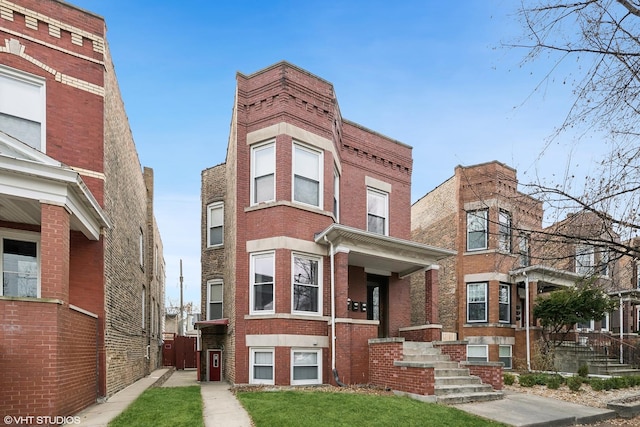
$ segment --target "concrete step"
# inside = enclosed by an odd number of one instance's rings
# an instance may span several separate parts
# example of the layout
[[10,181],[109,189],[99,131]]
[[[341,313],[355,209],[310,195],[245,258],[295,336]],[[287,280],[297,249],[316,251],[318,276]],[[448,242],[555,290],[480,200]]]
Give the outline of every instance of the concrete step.
[[450,361],[450,357],[448,355],[444,355],[439,353],[435,354],[427,354],[429,355],[421,354],[406,354],[406,352],[403,356],[403,361],[423,361],[427,362],[434,361]]
[[457,362],[445,361],[444,360],[440,361],[436,360],[432,361],[423,360],[413,361],[399,361],[394,361],[394,366],[410,367],[421,368],[433,368],[437,370],[440,369],[455,369],[459,366]]
[[456,394],[464,394],[483,393],[494,392],[491,386],[487,384],[470,384],[468,385],[442,385],[434,387],[434,394],[438,396]]
[[638,369],[628,368],[630,369],[619,369],[609,370],[608,369],[607,374],[613,376],[640,376],[640,370]]
[[467,368],[451,367],[449,368],[438,368],[434,369],[434,375],[436,378],[449,377],[454,377],[469,376],[471,371]]
[[440,404],[452,405],[466,403],[488,401],[499,400],[504,398],[504,393],[494,391],[492,392],[464,393],[443,395],[441,396],[436,396],[436,402]]
[[435,386],[446,385],[459,385],[478,384],[482,384],[480,377],[476,376],[469,375],[467,376],[457,376],[439,377],[435,377]]

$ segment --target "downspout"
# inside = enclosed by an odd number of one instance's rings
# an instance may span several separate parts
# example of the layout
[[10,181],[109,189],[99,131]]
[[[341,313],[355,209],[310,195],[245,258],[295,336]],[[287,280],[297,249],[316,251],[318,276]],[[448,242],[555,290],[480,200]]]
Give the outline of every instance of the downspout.
[[531,372],[531,365],[530,342],[530,312],[529,289],[529,280],[526,271],[522,271],[525,278],[525,320],[526,342],[526,356],[527,370]]
[[623,326],[624,319],[623,312],[623,302],[622,298],[621,293],[618,294],[619,298],[619,312],[620,330],[619,334],[620,338],[620,345],[619,358],[620,364],[623,364],[623,337],[624,339]]
[[335,278],[334,255],[334,247],[332,242],[328,240],[326,236],[324,236],[324,240],[329,244],[330,256],[330,277],[331,299],[331,366],[334,379],[337,385],[341,387],[346,385],[340,381],[336,366],[336,352],[335,348],[336,342],[336,334],[335,323],[336,319],[335,312]]

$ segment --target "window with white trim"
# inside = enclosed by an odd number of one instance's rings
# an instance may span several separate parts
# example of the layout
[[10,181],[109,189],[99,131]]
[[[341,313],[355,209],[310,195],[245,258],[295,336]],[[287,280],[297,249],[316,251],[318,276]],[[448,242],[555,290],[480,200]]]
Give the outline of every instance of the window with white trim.
[[388,235],[388,193],[371,188],[367,188],[367,231],[383,235]]
[[275,313],[274,305],[275,271],[275,252],[266,252],[262,253],[251,254],[250,301],[251,306],[250,313]]
[[0,130],[14,138],[40,151],[45,152],[45,128],[46,94],[44,79],[6,67],[0,67]]
[[511,217],[510,213],[504,210],[500,209],[498,215],[498,250],[502,252],[511,253],[511,234],[512,230],[511,221]]
[[321,262],[320,258],[297,254],[293,254],[292,259],[292,312],[301,312],[307,314],[321,314],[321,297],[322,293],[321,288]]
[[143,284],[142,286],[141,297],[141,326],[143,330],[146,328],[146,288]]
[[609,331],[610,329],[610,313],[605,313],[604,317],[601,320],[601,330],[604,331]]
[[519,250],[518,248],[519,256],[519,262],[521,267],[526,267],[530,265],[530,247],[529,243],[530,237],[527,233],[521,233],[519,237]]
[[510,309],[511,311],[510,302],[510,296],[511,290],[510,285],[506,284],[499,284],[499,323],[510,323]]
[[322,384],[322,349],[291,349],[291,385],[299,385]]
[[467,250],[469,251],[487,249],[488,229],[488,220],[487,216],[488,212],[487,210],[479,210],[477,211],[472,211],[467,213]]
[[488,362],[488,345],[467,345],[467,361],[474,362]]
[[155,324],[156,326],[155,317],[156,316],[155,309],[155,298],[152,297],[151,304],[150,303],[151,312],[150,321],[151,335],[154,336],[156,331],[155,330]]
[[589,245],[576,245],[575,264],[575,272],[581,275],[586,276],[594,273],[594,250],[593,246]]
[[139,232],[139,263],[142,268],[144,268],[144,234],[142,229],[140,229]]
[[336,222],[339,222],[339,218],[340,196],[340,176],[337,169],[334,169],[334,180],[333,185],[334,183],[333,206],[333,212]]
[[271,143],[258,145],[251,148],[251,205],[275,200],[275,143]]
[[609,276],[609,271],[610,253],[608,248],[601,248],[599,251],[599,274],[603,276]]
[[223,281],[219,279],[214,279],[207,282],[208,287],[208,291],[207,320],[212,320],[221,319],[223,316]]
[[222,202],[219,202],[208,205],[207,210],[207,247],[219,246],[223,244],[223,240],[224,206]]
[[471,283],[467,285],[467,322],[487,322],[487,282],[483,283]]
[[40,291],[39,268],[40,270],[39,241],[39,236],[19,233],[0,233],[0,252],[2,256],[0,259],[0,270],[2,273],[2,287],[0,296],[15,297],[39,297]]
[[512,346],[510,345],[499,345],[499,361],[503,363],[505,369],[512,369]]
[[249,380],[250,384],[261,384],[274,385],[274,348],[250,348],[250,376]]
[[323,153],[319,151],[294,143],[293,146],[293,199],[294,201],[317,207],[322,207],[322,201]]

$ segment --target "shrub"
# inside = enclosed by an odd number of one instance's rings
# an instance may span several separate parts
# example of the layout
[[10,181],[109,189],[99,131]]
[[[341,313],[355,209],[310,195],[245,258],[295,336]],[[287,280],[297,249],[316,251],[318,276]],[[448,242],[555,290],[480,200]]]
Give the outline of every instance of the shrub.
[[593,378],[589,381],[591,388],[595,391],[601,391],[605,389],[605,380],[598,378]]
[[582,379],[578,376],[575,376],[573,377],[569,377],[567,380],[567,385],[571,391],[579,391],[582,383]]
[[549,389],[558,390],[563,381],[563,378],[558,375],[554,375],[547,378],[546,384]]
[[586,378],[587,378],[589,373],[589,369],[588,365],[584,364],[580,366],[577,373],[579,377]]
[[537,384],[536,383],[536,376],[531,374],[528,374],[524,375],[520,375],[519,380],[519,384],[523,387],[532,387]]
[[504,373],[503,378],[504,384],[507,385],[513,385],[515,381],[516,376],[510,373]]

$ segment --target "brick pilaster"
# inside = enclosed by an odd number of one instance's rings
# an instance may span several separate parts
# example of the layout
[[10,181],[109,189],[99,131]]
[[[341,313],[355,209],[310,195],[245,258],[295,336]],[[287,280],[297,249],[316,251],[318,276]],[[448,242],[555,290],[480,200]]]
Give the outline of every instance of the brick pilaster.
[[425,271],[425,320],[427,324],[439,324],[438,301],[438,289],[439,285],[438,278],[439,269],[437,267],[433,267]]
[[69,265],[70,243],[70,214],[64,207],[42,203],[41,208],[41,246],[40,250],[41,286],[41,297],[61,299],[67,305],[69,301]]

